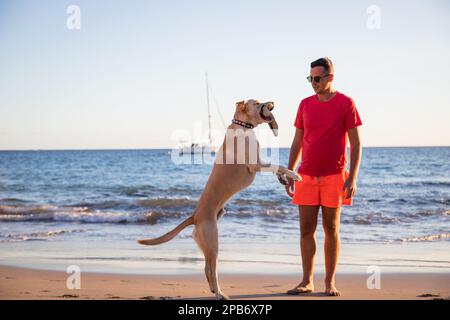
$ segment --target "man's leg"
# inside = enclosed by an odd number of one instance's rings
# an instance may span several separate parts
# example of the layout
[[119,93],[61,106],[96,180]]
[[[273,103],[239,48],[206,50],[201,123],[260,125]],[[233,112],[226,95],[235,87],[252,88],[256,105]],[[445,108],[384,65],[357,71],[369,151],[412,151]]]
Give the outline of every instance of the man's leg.
[[301,235],[300,244],[302,260],[303,276],[303,281],[293,289],[286,292],[289,294],[305,293],[314,291],[313,277],[314,267],[314,258],[316,250],[315,235],[318,214],[320,206],[312,205],[313,206],[305,205],[299,205],[300,227],[300,231]]
[[340,251],[340,238],[339,234],[340,220],[340,215],[341,207],[333,208],[322,206],[322,219],[325,236],[325,243],[324,247],[325,257],[325,267],[326,271],[325,280],[325,293],[332,296],[336,296],[341,295],[335,286],[335,273]]

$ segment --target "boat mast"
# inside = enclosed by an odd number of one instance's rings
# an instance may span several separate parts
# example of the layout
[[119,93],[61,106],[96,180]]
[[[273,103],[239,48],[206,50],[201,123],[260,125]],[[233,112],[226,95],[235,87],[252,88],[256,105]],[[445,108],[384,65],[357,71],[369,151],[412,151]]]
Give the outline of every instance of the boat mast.
[[206,96],[207,100],[208,118],[208,135],[209,145],[213,144],[212,143],[211,134],[211,119],[210,108],[209,91],[208,78],[208,74],[206,71],[205,75],[206,83]]

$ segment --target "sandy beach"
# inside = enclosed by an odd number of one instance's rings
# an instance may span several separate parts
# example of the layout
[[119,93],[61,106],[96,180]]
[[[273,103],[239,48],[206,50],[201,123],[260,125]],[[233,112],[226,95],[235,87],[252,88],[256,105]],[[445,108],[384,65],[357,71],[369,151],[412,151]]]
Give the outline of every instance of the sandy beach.
[[[214,298],[209,291],[203,275],[142,275],[91,273],[82,273],[81,278],[81,289],[70,290],[65,286],[68,275],[64,272],[29,269],[5,266],[0,266],[0,299],[40,299],[44,300],[63,299],[81,299],[85,300],[96,299],[191,299],[205,300]],[[415,274],[384,274],[381,278],[381,288],[369,290],[366,284],[368,275],[362,274],[348,274],[338,275],[337,284],[342,293],[341,297],[328,297],[323,294],[323,275],[317,275],[315,280],[317,292],[298,296],[287,296],[284,292],[294,286],[298,281],[298,276],[292,275],[251,275],[227,274],[220,277],[223,290],[230,295],[232,299],[248,300],[257,299],[265,300],[286,299],[348,299],[352,300],[367,299],[386,299],[393,300],[416,299],[450,299],[450,274],[426,274],[419,273]]]

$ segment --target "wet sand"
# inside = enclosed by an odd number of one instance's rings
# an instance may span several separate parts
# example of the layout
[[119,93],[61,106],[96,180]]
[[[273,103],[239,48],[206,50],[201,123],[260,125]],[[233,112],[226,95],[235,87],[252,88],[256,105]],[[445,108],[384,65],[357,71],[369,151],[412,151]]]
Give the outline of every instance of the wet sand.
[[[203,275],[144,275],[93,273],[82,273],[80,278],[81,288],[71,290],[67,288],[66,282],[69,275],[64,272],[29,269],[5,266],[0,266],[0,299],[156,299],[214,299],[214,295],[209,292],[207,283]],[[293,296],[284,294],[299,282],[299,275],[251,275],[225,274],[220,276],[220,281],[223,291],[233,299],[348,299],[354,300],[367,299],[450,299],[450,273],[422,274],[381,274],[381,289],[367,289],[368,274],[345,274],[337,275],[337,286],[343,295],[339,297],[329,297],[324,294],[323,275],[317,275],[315,280],[316,292],[308,294]]]

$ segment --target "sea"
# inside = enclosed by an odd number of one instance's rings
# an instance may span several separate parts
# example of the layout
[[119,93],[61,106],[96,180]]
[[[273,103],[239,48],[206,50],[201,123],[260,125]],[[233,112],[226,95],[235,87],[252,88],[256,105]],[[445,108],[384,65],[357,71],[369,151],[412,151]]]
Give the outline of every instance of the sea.
[[[142,150],[54,150],[0,151],[0,264],[38,269],[65,270],[74,265],[87,272],[156,274],[202,273],[204,265],[203,255],[192,238],[192,226],[188,227],[170,242],[156,246],[141,246],[136,239],[156,237],[172,229],[193,212],[212,168],[211,163],[174,163],[170,149],[146,149]],[[416,272],[450,272],[450,147],[363,147],[362,159],[353,206],[343,206],[341,216],[341,253],[337,273],[368,273],[372,270],[389,273]],[[283,187],[272,173],[259,173],[251,186],[234,196],[225,206],[226,213],[219,222],[219,272],[254,274],[301,274],[298,208],[292,204]],[[319,215],[317,234],[316,272],[324,272],[323,242],[324,236]],[[289,149],[282,148],[278,150],[280,164],[287,165]]]

